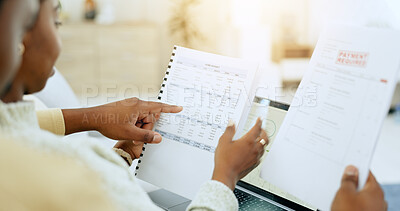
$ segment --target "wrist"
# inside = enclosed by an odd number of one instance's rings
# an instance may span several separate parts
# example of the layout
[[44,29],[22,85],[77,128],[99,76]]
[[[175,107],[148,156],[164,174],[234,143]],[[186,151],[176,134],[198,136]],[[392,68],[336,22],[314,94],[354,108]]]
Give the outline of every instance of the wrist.
[[90,108],[86,108],[82,109],[81,113],[82,117],[82,122],[86,125],[84,125],[88,132],[90,130],[99,131],[103,117],[101,112],[97,111],[96,107],[88,107]]
[[237,182],[238,181],[237,176],[233,176],[235,175],[234,173],[227,170],[228,169],[220,168],[215,168],[213,173],[212,180],[215,180],[220,182],[224,184],[229,188],[232,190],[234,190]]

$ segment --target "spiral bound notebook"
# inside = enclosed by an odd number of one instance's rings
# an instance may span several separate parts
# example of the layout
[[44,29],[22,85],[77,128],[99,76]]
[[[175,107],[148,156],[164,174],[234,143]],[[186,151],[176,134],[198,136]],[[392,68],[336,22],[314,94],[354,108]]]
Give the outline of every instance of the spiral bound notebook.
[[[238,131],[242,131],[245,125],[257,87],[256,76],[258,69],[258,63],[212,54],[175,46],[161,88],[158,98],[160,102],[183,106],[183,111],[178,114],[163,114],[153,130],[163,135],[163,142],[157,145],[147,144],[136,168],[136,174],[138,178],[185,197],[192,199],[202,184],[211,178],[214,164],[214,153],[220,137],[224,132],[229,119],[234,120]],[[242,135],[238,132],[236,138]]]

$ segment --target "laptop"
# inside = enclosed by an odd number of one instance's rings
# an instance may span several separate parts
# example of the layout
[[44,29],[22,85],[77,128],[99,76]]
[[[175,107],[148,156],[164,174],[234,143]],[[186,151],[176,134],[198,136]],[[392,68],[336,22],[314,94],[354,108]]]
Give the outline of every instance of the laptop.
[[[237,183],[234,193],[238,200],[239,204],[239,210],[247,211],[268,210],[274,210],[278,211],[285,210],[317,210],[310,206],[295,197],[276,187],[264,180],[260,176],[260,164],[259,166],[247,175],[247,176]],[[245,130],[250,129],[251,125],[257,117],[257,113],[263,113],[258,111],[261,109],[268,109],[268,117],[265,126],[271,143],[268,145],[264,156],[267,154],[280,127],[289,108],[289,105],[283,103],[272,101],[262,97],[255,97],[245,128]],[[163,189],[161,189],[149,193],[149,196],[155,204],[165,210],[172,211],[181,211],[185,210],[191,201],[188,199]]]

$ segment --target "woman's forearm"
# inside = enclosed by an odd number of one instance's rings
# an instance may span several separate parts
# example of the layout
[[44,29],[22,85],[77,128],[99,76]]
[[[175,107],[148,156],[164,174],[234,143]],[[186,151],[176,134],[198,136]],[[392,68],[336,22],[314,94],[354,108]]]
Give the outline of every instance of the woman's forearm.
[[64,119],[65,127],[65,135],[67,135],[79,132],[94,130],[96,130],[96,128],[94,118],[94,114],[91,108],[82,108],[78,109],[63,109],[62,111]]

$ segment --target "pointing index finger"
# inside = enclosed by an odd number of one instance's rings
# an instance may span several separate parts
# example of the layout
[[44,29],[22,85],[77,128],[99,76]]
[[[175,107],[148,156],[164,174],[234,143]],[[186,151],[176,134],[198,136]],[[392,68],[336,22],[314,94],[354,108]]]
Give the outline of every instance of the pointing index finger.
[[161,110],[162,113],[178,113],[182,111],[183,109],[183,107],[174,105],[162,104],[164,105]]
[[183,109],[183,107],[174,105],[164,104],[166,103],[155,102],[151,102],[148,104],[148,108],[151,113],[178,113],[182,111]]

